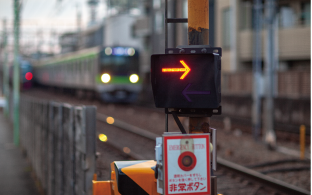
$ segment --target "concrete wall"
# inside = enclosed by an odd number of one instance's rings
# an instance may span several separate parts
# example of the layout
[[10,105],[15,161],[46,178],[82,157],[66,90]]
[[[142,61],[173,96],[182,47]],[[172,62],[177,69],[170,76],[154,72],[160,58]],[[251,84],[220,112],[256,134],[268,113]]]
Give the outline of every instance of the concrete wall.
[[[275,126],[274,129],[279,130],[294,132],[298,132],[300,125],[305,125],[309,132],[310,126],[310,98],[296,99],[278,97],[274,99],[274,122]],[[244,119],[249,122],[249,125],[251,125],[252,108],[252,98],[250,95],[242,96],[226,95],[222,95],[222,101],[221,99],[222,109],[222,117],[227,116],[232,117],[238,119]],[[262,99],[262,106],[264,102]]]
[[[279,29],[277,39],[278,37],[278,56],[279,60],[303,60],[310,59],[310,55],[311,51],[310,47],[311,37],[311,31],[310,27],[297,27],[295,28]],[[240,31],[238,41],[239,42],[238,49],[238,55],[241,61],[252,61],[253,45],[252,34],[253,34],[251,30]],[[265,41],[262,41],[262,57],[264,57],[264,51],[266,47],[265,45]],[[262,31],[262,40],[267,40],[266,39],[267,35],[266,31]]]

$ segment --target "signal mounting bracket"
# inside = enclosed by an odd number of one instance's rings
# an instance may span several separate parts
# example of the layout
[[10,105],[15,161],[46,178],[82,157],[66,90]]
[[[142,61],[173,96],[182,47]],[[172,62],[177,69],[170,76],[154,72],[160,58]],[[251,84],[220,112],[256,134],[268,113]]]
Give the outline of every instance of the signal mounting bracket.
[[180,46],[177,46],[177,48],[166,48],[165,51],[166,54],[212,54],[219,55],[221,58],[222,54],[222,49],[219,47],[211,47],[208,45],[184,45]]

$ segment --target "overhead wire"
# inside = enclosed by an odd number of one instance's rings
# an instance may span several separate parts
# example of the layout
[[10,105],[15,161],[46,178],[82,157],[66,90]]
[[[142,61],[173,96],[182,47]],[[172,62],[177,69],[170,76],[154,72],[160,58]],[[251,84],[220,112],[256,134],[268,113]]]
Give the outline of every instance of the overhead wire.
[[58,14],[61,14],[62,13],[64,9],[66,9],[69,4],[69,2],[76,3],[76,1],[73,2],[72,0],[66,0],[68,1],[64,0],[66,1],[61,1],[63,2],[57,5],[59,6],[52,11],[55,13],[50,12],[52,13],[48,16],[50,18]]
[[62,4],[62,2],[58,1],[58,3],[57,1],[54,7],[55,8],[51,8],[53,9],[49,12],[51,13],[48,13],[47,17],[49,18],[53,16],[53,14],[54,16],[56,11],[54,10],[59,10],[57,9],[61,8]]
[[[34,3],[28,0],[21,0],[22,11],[23,10],[28,10],[26,11],[27,17],[38,17],[38,13],[43,10],[47,9],[47,5],[51,11],[50,10],[51,16],[47,18],[49,19],[53,19],[52,17],[56,15],[54,13],[58,14],[66,9],[71,1],[68,0],[64,2],[59,2],[61,1],[56,2],[56,4],[50,4],[49,2],[48,6],[46,1],[41,1],[37,3]],[[24,40],[34,39],[36,36],[38,30],[34,30],[38,28],[38,24],[36,24],[38,21],[35,19],[36,22],[33,24],[28,25],[25,30],[21,30],[23,31],[21,39],[21,41]],[[51,28],[55,28],[53,24],[52,24],[48,26],[50,27],[40,27],[40,31],[44,34],[46,34],[51,31]],[[66,25],[63,24],[64,28]],[[53,5],[55,6],[50,6]],[[25,15],[25,11],[24,12]]]
[[[46,7],[46,2],[44,1],[40,1],[40,3],[36,4],[36,7],[34,8],[28,8],[33,11],[29,12],[30,14],[30,16],[28,14],[28,17],[32,17],[36,17],[36,13],[37,15],[39,10],[40,12],[44,7],[45,5]],[[29,1],[28,0],[28,4],[24,3],[23,7],[24,11],[26,9],[26,5],[29,5]]]

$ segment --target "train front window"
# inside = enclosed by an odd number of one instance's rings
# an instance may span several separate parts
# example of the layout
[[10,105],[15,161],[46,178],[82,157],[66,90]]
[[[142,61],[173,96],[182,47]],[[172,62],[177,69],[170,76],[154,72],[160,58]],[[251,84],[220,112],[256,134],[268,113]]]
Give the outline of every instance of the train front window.
[[100,55],[100,68],[101,72],[109,72],[119,74],[128,74],[139,71],[139,61],[138,56],[137,54],[132,56],[128,55],[114,55],[114,53],[107,53],[111,55],[109,55],[108,56],[104,49]]

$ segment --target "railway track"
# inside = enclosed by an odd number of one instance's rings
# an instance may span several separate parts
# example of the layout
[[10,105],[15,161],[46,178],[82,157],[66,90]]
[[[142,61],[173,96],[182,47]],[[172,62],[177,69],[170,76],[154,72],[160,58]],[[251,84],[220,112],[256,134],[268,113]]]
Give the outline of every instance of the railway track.
[[[272,193],[275,189],[277,192],[281,192],[287,194],[310,194],[310,192],[304,189],[294,186],[290,184],[274,178],[270,177],[259,172],[245,167],[218,157],[217,160],[218,166],[222,168],[221,173],[215,173],[221,177],[225,170],[233,172],[232,174],[238,174],[242,182],[248,178],[253,182],[248,182],[250,191],[254,191],[255,194],[266,192]],[[106,121],[110,117],[101,113],[97,113],[97,120],[108,124],[141,137],[150,140],[150,142],[155,143],[155,138],[161,136],[148,131],[132,125],[126,123],[115,118],[113,123]],[[131,150],[125,151],[124,147],[122,147],[114,141],[108,141],[108,144],[112,147],[116,149],[121,153],[126,153],[127,157],[136,160],[146,160],[145,156],[141,154]],[[237,181],[237,176],[233,179]],[[218,183],[223,181],[221,179]],[[226,183],[230,183],[228,180]],[[252,184],[254,186],[249,186]]]
[[[97,101],[83,100],[66,95],[51,93],[43,90],[27,94],[29,95],[38,98],[63,102],[67,102],[71,104],[87,105],[91,104],[97,106],[98,114],[97,131],[107,135],[108,139],[105,143],[97,140],[97,150],[99,154],[97,161],[97,166],[99,179],[107,181],[110,177],[110,162],[121,160],[146,159],[154,159],[155,136],[160,136],[165,130],[165,116],[162,110],[129,105],[104,104]],[[273,162],[284,160],[299,159],[295,156],[290,155],[289,150],[284,150],[284,153],[276,151],[269,151],[265,145],[259,141],[255,143],[250,134],[243,130],[235,129],[227,130],[223,129],[222,119],[211,118],[211,126],[217,129],[217,151],[219,159],[223,159],[244,166],[242,167],[252,166],[260,163]],[[267,187],[269,185],[246,176],[223,166],[220,162],[218,166],[218,171],[214,173],[218,179],[218,192],[225,194],[297,194],[296,193],[282,193],[275,187]],[[276,178],[285,182],[287,186],[290,184],[305,191],[297,193],[299,194],[303,194],[309,191],[311,186],[310,181],[310,170],[302,170],[261,174]],[[282,145],[292,150],[291,151],[298,150],[298,144],[293,142],[285,141],[279,139],[278,145]],[[170,131],[179,131],[173,119],[169,116],[169,127]],[[114,125],[108,124],[106,120],[108,116],[114,117]],[[292,164],[288,169],[303,168]],[[182,119],[183,125],[187,127],[187,120]],[[260,172],[264,169],[252,168],[255,171]],[[308,148],[306,156],[310,156]],[[125,132],[124,128],[132,130]],[[148,135],[143,138],[142,135]],[[149,130],[147,134],[145,130]],[[274,169],[279,169],[278,166]]]

